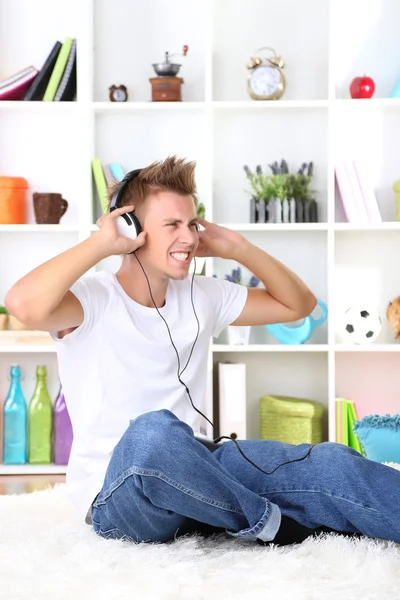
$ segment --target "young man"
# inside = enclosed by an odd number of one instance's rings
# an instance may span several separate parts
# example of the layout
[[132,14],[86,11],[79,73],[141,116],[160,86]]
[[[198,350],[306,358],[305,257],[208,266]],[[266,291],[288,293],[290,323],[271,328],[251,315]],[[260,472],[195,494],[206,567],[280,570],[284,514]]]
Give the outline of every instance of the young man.
[[[29,327],[50,331],[58,346],[59,370],[75,435],[67,475],[67,488],[82,517],[103,537],[150,542],[166,542],[186,533],[207,528],[250,541],[284,543],[299,541],[314,531],[329,529],[400,541],[400,474],[395,470],[366,459],[347,447],[332,443],[295,446],[267,440],[241,440],[238,445],[259,470],[241,455],[234,441],[225,442],[212,452],[194,438],[193,429],[200,419],[192,404],[201,408],[205,390],[208,341],[228,325],[260,325],[276,322],[291,322],[311,314],[317,298],[293,272],[238,233],[198,218],[193,164],[173,157],[145,168],[126,185],[120,207],[98,219],[99,231],[83,242],[38,267],[18,281],[5,297],[8,310]],[[251,289],[221,280],[200,276],[188,276],[189,265],[194,256],[233,259],[260,278],[266,289]],[[143,230],[135,241],[118,234],[115,219],[134,208]],[[114,274],[102,271],[89,276],[82,276],[102,259],[112,255],[123,255],[122,267]]]

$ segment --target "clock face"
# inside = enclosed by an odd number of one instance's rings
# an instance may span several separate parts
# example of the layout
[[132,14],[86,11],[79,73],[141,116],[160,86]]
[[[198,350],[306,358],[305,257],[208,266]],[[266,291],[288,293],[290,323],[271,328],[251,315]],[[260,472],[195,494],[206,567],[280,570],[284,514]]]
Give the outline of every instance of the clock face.
[[116,101],[125,101],[126,97],[126,93],[121,89],[117,89],[113,91],[113,96],[115,100]]
[[251,89],[256,96],[267,97],[272,96],[278,89],[281,82],[281,78],[279,72],[275,67],[265,66],[260,66],[254,70],[251,76],[249,84]]

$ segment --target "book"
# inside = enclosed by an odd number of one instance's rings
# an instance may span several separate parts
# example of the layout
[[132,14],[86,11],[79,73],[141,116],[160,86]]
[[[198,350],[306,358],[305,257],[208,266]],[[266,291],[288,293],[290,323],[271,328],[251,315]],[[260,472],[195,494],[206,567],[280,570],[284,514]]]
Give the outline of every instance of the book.
[[354,162],[349,160],[344,160],[343,164],[349,183],[352,193],[353,202],[354,202],[357,208],[359,223],[361,224],[365,224],[369,222],[369,218],[367,212],[364,201],[359,184],[355,169]]
[[52,72],[54,68],[58,56],[62,45],[58,40],[54,44],[52,49],[45,61],[37,76],[25,95],[24,101],[40,101],[42,100]]
[[357,435],[354,430],[354,424],[358,418],[355,403],[345,398],[336,398],[335,404],[336,422],[336,442],[351,447],[363,455],[363,450]]
[[357,222],[359,219],[357,206],[354,202],[352,191],[348,178],[346,171],[342,163],[338,161],[335,165],[335,177],[337,184],[343,207],[346,218],[348,222]]
[[369,222],[369,218],[361,191],[354,163],[355,162],[347,160],[337,161],[335,168],[335,175],[346,217],[348,222],[356,222],[361,224],[365,224]]
[[11,85],[15,82],[29,74],[35,71],[35,67],[31,66],[28,66],[22,70],[17,72],[12,75],[1,81],[0,82],[0,90]]
[[108,164],[103,164],[103,169],[107,184],[108,187],[112,186],[115,182],[115,180],[111,172],[110,165]]
[[346,400],[342,398],[338,398],[335,403],[336,407],[336,442],[348,446],[348,417]]
[[122,181],[125,175],[125,173],[120,163],[115,162],[110,164],[110,169],[113,176],[116,182]]
[[357,160],[353,162],[358,182],[370,222],[382,222],[382,217],[378,206],[377,199],[368,175],[367,171],[361,161]]
[[68,59],[61,81],[54,98],[54,101],[72,101],[75,99],[77,90],[77,74],[76,70],[77,60],[77,44],[76,39],[73,39],[72,45]]
[[108,210],[108,203],[109,205],[108,196],[107,184],[106,180],[100,159],[96,158],[91,160],[92,171],[93,175],[99,199],[101,208],[104,215]]
[[51,75],[43,97],[43,101],[53,101],[67,64],[69,55],[71,50],[73,40],[68,36],[63,43],[58,55],[54,68]]
[[5,86],[0,89],[0,101],[13,100],[23,100],[26,93],[32,83],[38,74],[38,70],[33,67],[31,70],[23,76],[9,84]]

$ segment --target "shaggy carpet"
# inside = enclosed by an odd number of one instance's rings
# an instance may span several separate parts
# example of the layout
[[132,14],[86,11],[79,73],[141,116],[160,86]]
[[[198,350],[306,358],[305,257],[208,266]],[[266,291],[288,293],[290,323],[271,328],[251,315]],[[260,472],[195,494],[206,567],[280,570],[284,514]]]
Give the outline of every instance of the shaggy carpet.
[[0,598],[6,600],[92,600],[148,599],[161,600],[224,598],[228,599],[319,600],[345,598],[352,600],[392,600],[400,597],[400,545],[364,538],[347,538],[331,534],[307,540],[300,545],[287,547],[261,546],[220,535],[208,539],[197,536],[182,537],[170,544],[131,544],[123,541],[105,540],[97,536],[90,527],[81,522],[65,495],[65,484],[59,484],[52,488],[27,494],[0,496]]

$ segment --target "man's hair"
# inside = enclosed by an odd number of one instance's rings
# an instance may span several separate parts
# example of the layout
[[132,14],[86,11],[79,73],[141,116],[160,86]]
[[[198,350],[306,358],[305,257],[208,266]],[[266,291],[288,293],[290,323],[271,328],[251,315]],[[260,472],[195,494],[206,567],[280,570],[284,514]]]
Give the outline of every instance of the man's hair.
[[[195,173],[196,161],[189,162],[185,159],[179,159],[175,156],[171,156],[162,161],[156,161],[146,167],[142,168],[138,176],[128,183],[122,196],[119,201],[119,206],[134,205],[135,210],[145,202],[146,198],[149,194],[165,191],[169,191],[179,194],[192,196],[197,210],[198,202],[195,178]],[[109,187],[108,193],[109,207],[113,196],[121,187],[121,183],[119,182]]]

